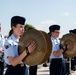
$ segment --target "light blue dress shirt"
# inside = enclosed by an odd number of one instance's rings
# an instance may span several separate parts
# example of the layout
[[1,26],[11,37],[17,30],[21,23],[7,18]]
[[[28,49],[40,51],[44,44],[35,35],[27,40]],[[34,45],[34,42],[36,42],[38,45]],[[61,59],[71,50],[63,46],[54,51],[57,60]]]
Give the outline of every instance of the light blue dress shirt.
[[5,45],[4,51],[4,55],[5,63],[9,65],[11,65],[7,57],[9,56],[16,57],[18,56],[18,44],[19,40],[17,40],[13,34],[6,40],[6,41],[4,45]]
[[58,57],[54,56],[53,52],[55,51],[59,51],[60,49],[60,40],[58,39],[56,39],[53,37],[50,38],[52,42],[52,52],[50,56],[50,58],[63,58],[63,54],[62,54]]

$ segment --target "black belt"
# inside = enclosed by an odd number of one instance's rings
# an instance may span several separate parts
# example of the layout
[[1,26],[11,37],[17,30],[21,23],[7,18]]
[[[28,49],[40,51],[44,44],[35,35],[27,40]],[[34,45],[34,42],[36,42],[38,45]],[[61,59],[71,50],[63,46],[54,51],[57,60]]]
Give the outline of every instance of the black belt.
[[[15,67],[19,66],[22,67],[27,66],[23,63],[16,65]],[[6,65],[9,66],[14,67],[12,65]]]
[[63,58],[53,58],[50,60],[63,60]]

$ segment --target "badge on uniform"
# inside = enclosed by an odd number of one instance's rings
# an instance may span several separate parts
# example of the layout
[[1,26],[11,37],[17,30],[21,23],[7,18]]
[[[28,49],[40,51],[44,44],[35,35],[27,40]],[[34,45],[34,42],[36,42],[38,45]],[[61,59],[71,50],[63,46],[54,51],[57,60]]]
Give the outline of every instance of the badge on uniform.
[[10,44],[6,45],[5,46],[6,50],[7,49],[12,45]]

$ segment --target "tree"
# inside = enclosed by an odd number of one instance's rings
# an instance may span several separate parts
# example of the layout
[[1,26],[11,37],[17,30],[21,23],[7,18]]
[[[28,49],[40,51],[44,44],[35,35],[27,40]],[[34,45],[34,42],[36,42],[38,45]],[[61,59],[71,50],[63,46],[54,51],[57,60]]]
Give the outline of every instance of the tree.
[[36,28],[29,24],[26,24],[24,28],[25,30],[25,31],[30,29],[34,29]]

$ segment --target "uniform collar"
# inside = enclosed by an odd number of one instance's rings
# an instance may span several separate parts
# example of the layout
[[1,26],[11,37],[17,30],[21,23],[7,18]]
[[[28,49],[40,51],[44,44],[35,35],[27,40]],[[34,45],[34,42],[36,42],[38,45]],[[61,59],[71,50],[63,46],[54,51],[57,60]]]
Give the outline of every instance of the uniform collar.
[[55,41],[58,41],[58,37],[57,39],[51,36],[51,39]]
[[14,35],[12,33],[11,38],[18,43],[19,41],[20,40],[16,39]]
[[53,40],[58,40],[56,39],[55,38],[51,36],[52,41]]

